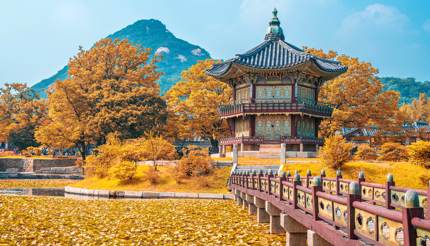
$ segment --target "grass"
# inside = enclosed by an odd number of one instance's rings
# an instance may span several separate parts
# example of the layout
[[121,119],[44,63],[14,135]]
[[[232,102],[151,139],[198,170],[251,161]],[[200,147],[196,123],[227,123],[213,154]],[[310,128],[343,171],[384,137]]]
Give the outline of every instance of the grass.
[[77,182],[76,180],[56,179],[43,180],[25,179],[11,179],[9,180],[0,180],[0,188],[60,188],[66,186],[71,185]]
[[[372,161],[351,161],[346,163],[342,169],[344,179],[357,179],[359,171],[364,171],[365,175],[366,181],[377,183],[385,183],[387,174],[393,174],[396,185],[403,187],[421,189],[427,189],[428,180],[430,179],[430,170],[422,167],[411,164],[407,162],[394,162]],[[287,160],[286,171],[290,170],[292,175],[296,169],[302,175],[306,174],[307,170],[311,170],[313,175],[319,175],[322,169],[325,169],[327,177],[335,177],[336,170],[324,167],[324,166],[319,158],[288,158]],[[279,164],[281,160],[275,159],[251,158],[249,157],[239,157],[239,165],[258,165]],[[214,160],[225,161],[231,161],[231,158],[214,158]]]
[[145,171],[152,166],[138,166],[136,177],[131,182],[123,183],[116,179],[110,178],[103,178],[103,179],[94,177],[85,179],[72,185],[72,186],[76,187],[92,189],[124,190],[154,191],[167,192],[167,191],[174,192],[191,192],[224,193],[228,193],[227,186],[227,180],[230,174],[230,168],[217,168],[209,175],[201,178],[199,177],[193,177],[185,179],[182,179],[180,183],[177,183],[174,177],[174,168],[166,166],[159,167],[160,180],[158,184],[153,185],[145,178]]
[[230,200],[146,200],[142,201],[124,200],[78,200],[62,198],[42,197],[26,197],[0,196],[0,245],[164,245],[285,245],[285,235],[274,235],[268,234],[268,224],[257,224],[254,217],[248,216],[247,211],[241,209]]
[[[364,171],[366,180],[367,182],[380,183],[382,184],[386,182],[386,177],[390,172],[394,177],[396,186],[420,189],[427,189],[428,179],[430,179],[430,170],[422,167],[411,164],[407,162],[378,162],[356,161],[350,161],[342,167],[343,178],[348,179],[358,179],[358,174],[360,171]],[[317,163],[299,163],[286,165],[286,170],[289,170],[293,173],[296,169],[301,175],[305,175],[307,170],[311,170],[313,175],[319,175],[322,169],[325,169],[327,177],[335,177],[336,170],[324,167],[323,163],[319,162]]]

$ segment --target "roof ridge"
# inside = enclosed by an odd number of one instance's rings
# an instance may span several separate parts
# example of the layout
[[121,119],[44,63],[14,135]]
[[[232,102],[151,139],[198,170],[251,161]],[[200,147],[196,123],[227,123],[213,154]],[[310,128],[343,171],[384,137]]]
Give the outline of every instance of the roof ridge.
[[245,52],[246,53],[240,54],[235,55],[238,57],[242,57],[254,55],[256,53],[261,49],[264,48],[274,41],[272,40],[265,40],[265,41],[261,43],[252,49]]

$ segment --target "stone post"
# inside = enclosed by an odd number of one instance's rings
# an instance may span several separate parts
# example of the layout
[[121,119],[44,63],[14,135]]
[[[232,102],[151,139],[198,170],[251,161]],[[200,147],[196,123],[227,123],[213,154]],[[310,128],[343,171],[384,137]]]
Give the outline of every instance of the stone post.
[[389,209],[394,209],[393,205],[392,207],[391,204],[391,187],[394,186],[395,186],[394,178],[392,174],[388,174],[387,176],[387,180],[385,186],[385,207]]
[[333,245],[329,243],[324,239],[318,235],[318,234],[311,230],[307,230],[307,245],[310,246],[329,246]]
[[233,164],[237,164],[238,162],[238,148],[237,144],[233,144],[232,160]]
[[347,198],[347,212],[348,216],[347,221],[347,235],[349,239],[355,239],[357,238],[355,234],[354,235],[355,225],[355,209],[353,205],[354,200],[355,201],[359,201],[361,198],[361,191],[359,183],[355,182],[351,182],[349,185],[349,190]]
[[223,158],[226,157],[226,149],[225,145],[220,145],[219,148],[219,157]]
[[286,245],[289,246],[306,246],[307,242],[307,228],[286,214],[280,214],[280,223],[286,233]]
[[303,143],[300,143],[300,151],[301,153],[304,152],[304,147]]
[[241,197],[243,202],[242,203],[242,207],[244,210],[248,210],[248,207],[247,194],[243,192],[241,192]]
[[257,212],[257,222],[260,223],[269,223],[270,220],[269,215],[266,211],[265,208],[265,200],[259,198],[255,196],[254,197],[254,205],[256,206]]
[[285,165],[286,163],[286,143],[281,143],[280,158],[280,163],[281,165]]
[[244,150],[244,145],[242,142],[240,145],[240,152],[243,152]]
[[248,213],[251,215],[255,215],[257,213],[257,209],[254,203],[254,196],[247,194],[246,195],[246,200],[248,203]]
[[265,204],[265,208],[270,217],[270,228],[269,232],[272,234],[279,234],[284,233],[284,229],[281,227],[280,222],[280,215],[281,211],[276,207],[268,201],[266,201]]
[[404,245],[416,245],[417,232],[415,227],[412,224],[412,218],[418,218],[422,219],[424,216],[424,210],[420,207],[419,200],[419,196],[417,192],[412,190],[409,190],[405,192],[404,206],[402,209],[402,221],[404,232]]

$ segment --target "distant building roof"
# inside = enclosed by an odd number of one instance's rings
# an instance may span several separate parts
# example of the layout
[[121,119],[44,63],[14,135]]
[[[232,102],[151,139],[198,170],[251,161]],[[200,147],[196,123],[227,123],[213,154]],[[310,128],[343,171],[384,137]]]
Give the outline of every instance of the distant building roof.
[[301,66],[309,72],[326,79],[331,79],[346,71],[347,67],[343,66],[339,62],[325,59],[306,53],[301,49],[285,41],[283,31],[280,26],[280,22],[277,17],[277,11],[276,8],[273,12],[273,17],[269,24],[268,32],[266,34],[264,42],[243,54],[236,55],[236,57],[219,64],[215,64],[212,68],[207,71],[208,74],[218,78],[229,78],[237,72],[233,68],[237,66],[243,69],[272,69],[281,70],[294,68],[298,68]]
[[[402,129],[396,132],[390,131],[383,132],[384,137],[385,136],[394,136],[402,134],[406,132],[430,132],[430,126],[428,123],[421,121],[417,121],[419,122],[407,123],[403,124]],[[359,136],[366,137],[373,137],[377,135],[377,134],[382,132],[376,127],[368,127],[366,128],[342,128],[341,131],[341,135],[345,137],[355,137]]]

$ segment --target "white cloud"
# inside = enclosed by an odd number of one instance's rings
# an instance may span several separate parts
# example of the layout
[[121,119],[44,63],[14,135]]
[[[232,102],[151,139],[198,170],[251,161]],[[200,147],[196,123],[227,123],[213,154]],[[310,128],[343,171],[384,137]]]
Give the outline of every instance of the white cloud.
[[342,23],[341,30],[347,32],[356,31],[359,29],[363,28],[380,29],[402,31],[406,26],[408,21],[408,17],[395,7],[385,5],[377,3],[369,5],[363,10],[352,14],[344,19]]
[[202,50],[199,48],[195,48],[197,49],[193,49],[191,52],[193,55],[198,56],[202,56]]
[[167,47],[160,47],[156,50],[155,54],[159,54],[164,53],[168,54],[170,51],[171,50]]
[[424,22],[423,27],[423,29],[428,32],[430,32],[430,19],[428,19]]
[[186,57],[182,55],[178,55],[176,58],[180,60],[181,63],[182,61],[182,63],[187,61],[187,58]]

